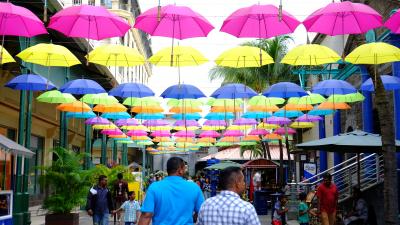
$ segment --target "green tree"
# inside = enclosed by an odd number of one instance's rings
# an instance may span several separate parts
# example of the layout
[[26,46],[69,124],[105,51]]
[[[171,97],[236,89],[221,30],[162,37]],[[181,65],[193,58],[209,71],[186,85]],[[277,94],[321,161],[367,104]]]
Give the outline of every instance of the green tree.
[[255,145],[241,146],[240,149],[240,156],[243,157],[245,152],[250,151],[250,158],[254,158],[254,159],[258,158],[263,157],[263,149],[261,145],[261,142],[257,142],[257,144]]

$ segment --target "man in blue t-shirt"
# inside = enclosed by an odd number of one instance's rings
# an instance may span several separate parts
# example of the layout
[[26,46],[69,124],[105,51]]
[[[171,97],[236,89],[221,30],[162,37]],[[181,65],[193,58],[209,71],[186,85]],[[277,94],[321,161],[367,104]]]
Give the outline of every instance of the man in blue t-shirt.
[[183,179],[186,170],[186,166],[183,160],[178,157],[171,157],[167,163],[167,168],[168,176],[162,180],[151,184],[147,191],[141,210],[142,213],[138,225],[149,225],[151,221],[153,225],[193,225],[197,217],[197,213],[199,212],[201,205],[204,201],[204,198],[201,190],[197,184],[193,182],[189,182]]

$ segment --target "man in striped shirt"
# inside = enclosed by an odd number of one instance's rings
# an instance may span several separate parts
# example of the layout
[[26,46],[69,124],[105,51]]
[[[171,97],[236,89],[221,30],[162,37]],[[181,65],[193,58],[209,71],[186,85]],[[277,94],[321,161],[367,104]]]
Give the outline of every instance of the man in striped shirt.
[[198,225],[260,225],[259,219],[253,205],[241,199],[240,196],[245,190],[244,176],[240,168],[236,167],[228,167],[220,172],[219,178],[219,182],[222,190],[220,194],[205,201],[201,207],[198,219]]

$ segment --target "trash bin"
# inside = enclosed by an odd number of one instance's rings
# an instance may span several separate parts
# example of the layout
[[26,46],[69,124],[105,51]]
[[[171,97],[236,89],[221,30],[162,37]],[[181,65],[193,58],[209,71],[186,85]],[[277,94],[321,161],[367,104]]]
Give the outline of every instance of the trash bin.
[[268,192],[263,190],[259,190],[261,191],[255,191],[254,194],[254,199],[253,203],[256,211],[258,215],[267,215],[268,213]]

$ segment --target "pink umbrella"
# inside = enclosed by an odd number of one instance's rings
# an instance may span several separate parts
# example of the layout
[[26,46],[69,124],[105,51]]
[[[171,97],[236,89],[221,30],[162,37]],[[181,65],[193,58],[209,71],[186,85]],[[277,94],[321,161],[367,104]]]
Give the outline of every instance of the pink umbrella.
[[171,135],[170,131],[166,130],[158,130],[153,132],[152,131],[151,136],[156,137],[170,137]]
[[[286,133],[285,128],[281,127],[279,128],[277,128],[273,133],[280,135],[285,135]],[[296,130],[295,130],[291,128],[287,128],[287,134],[291,135],[296,133]]]
[[301,116],[294,120],[297,122],[315,122],[323,119],[321,118],[323,117],[317,116],[304,114],[304,115]]
[[101,134],[112,135],[120,135],[125,134],[119,129],[105,129],[101,131]]
[[266,135],[270,133],[271,132],[266,131],[268,130],[262,129],[254,129],[250,131],[249,134],[250,135]]
[[239,130],[227,130],[223,135],[227,137],[237,137],[244,136],[243,132],[242,132]]
[[189,7],[172,5],[168,5],[160,8],[156,7],[150,9],[146,11],[137,17],[135,23],[134,27],[139,29],[153,36],[159,36],[175,38],[180,40],[189,38],[198,37],[206,37],[210,31],[214,28],[204,17],[191,9]]
[[170,124],[167,121],[159,119],[155,120],[147,120],[144,122],[143,123],[144,126],[153,127],[162,126],[166,126]]
[[81,5],[79,6],[71,6],[60,11],[50,18],[49,28],[56,30],[69,37],[75,37],[92,39],[97,40],[101,40],[107,38],[124,36],[127,31],[131,28],[127,21],[112,13],[105,8],[100,6]]
[[279,10],[276,6],[272,5],[252,5],[252,6],[239,9],[232,13],[224,22],[220,30],[220,31],[231,34],[236,37],[243,38],[253,37],[256,38],[269,38],[294,32],[294,31],[300,23],[295,17],[283,10],[280,18],[279,14]]
[[206,137],[210,137],[215,138],[220,137],[220,133],[219,133],[215,131],[212,130],[208,131],[203,131],[200,135],[199,134],[200,138]]
[[246,118],[238,118],[240,119],[236,119],[233,123],[233,125],[256,125],[257,123],[258,122],[254,119]]
[[194,132],[195,131],[191,131],[181,130],[183,131],[179,131],[174,134],[175,137],[192,137],[192,138],[196,136]]
[[10,3],[0,2],[0,35],[8,35],[15,36],[32,37],[41,34],[45,34],[48,32],[44,26],[42,21],[33,13],[27,9],[23,7],[17,6]]
[[94,125],[107,125],[111,123],[108,119],[101,117],[92,117],[94,118],[90,118],[85,121],[85,124]]
[[147,136],[147,132],[142,130],[131,130],[127,132],[127,135],[132,136]]
[[303,22],[304,25],[309,32],[316,32],[333,36],[335,35],[354,34],[358,34],[366,32],[369,30],[382,26],[382,16],[376,11],[367,5],[359,3],[353,3],[349,1],[343,1],[345,2],[331,3],[327,5],[327,6],[316,11],[306,18]]
[[227,124],[225,120],[208,120],[206,121],[205,121],[203,125],[210,126],[227,126]]
[[130,118],[126,119],[119,119],[114,123],[118,126],[136,126],[141,124],[138,122],[139,121],[133,118]]
[[178,126],[193,127],[198,127],[199,125],[199,123],[195,120],[177,120],[174,124],[174,126]]
[[392,33],[400,33],[400,10],[398,10],[385,22],[384,26],[391,30]]
[[287,118],[283,117],[279,117],[273,116],[271,117],[266,119],[266,122],[270,124],[274,124],[281,125],[290,124],[291,122],[291,120]]

